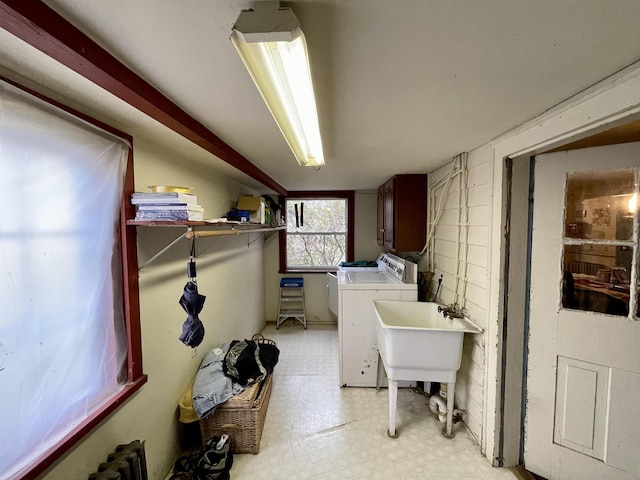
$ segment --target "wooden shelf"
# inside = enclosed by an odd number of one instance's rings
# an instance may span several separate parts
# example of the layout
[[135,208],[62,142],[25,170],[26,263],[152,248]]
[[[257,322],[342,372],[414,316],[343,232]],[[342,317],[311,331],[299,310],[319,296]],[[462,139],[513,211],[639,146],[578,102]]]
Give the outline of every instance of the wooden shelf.
[[[177,227],[186,228],[187,231],[179,236],[138,268],[140,270],[163,254],[179,241],[183,238],[189,239],[205,237],[222,236],[257,233],[260,235],[285,229],[286,225],[281,225],[274,227],[269,225],[246,222],[216,222],[194,221],[145,221],[127,220],[125,225],[129,226],[152,227]],[[204,230],[197,230],[193,227],[200,227]]]
[[[285,229],[285,225],[281,225],[274,227],[263,224],[247,222],[216,222],[194,221],[145,221],[127,220],[126,225],[131,226],[162,227],[178,227],[187,228],[188,230],[184,235],[188,238],[213,236],[228,235],[236,235],[242,233],[263,233]],[[209,227],[209,229],[196,231],[194,227]]]
[[276,230],[284,228],[284,224],[273,228],[272,226],[258,223],[246,222],[216,222],[194,221],[147,221],[127,220],[125,224],[132,226],[168,227],[182,227],[197,226],[220,227],[237,227],[242,229],[257,228],[261,228],[267,230]]

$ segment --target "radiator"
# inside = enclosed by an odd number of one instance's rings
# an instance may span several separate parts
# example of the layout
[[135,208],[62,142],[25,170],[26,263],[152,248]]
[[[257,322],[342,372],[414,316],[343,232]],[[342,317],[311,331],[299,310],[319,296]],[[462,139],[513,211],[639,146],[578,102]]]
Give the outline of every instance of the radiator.
[[113,453],[109,454],[105,463],[100,464],[98,471],[89,475],[88,480],[148,480],[147,471],[146,460],[144,448],[144,441],[137,440],[125,445],[118,445]]

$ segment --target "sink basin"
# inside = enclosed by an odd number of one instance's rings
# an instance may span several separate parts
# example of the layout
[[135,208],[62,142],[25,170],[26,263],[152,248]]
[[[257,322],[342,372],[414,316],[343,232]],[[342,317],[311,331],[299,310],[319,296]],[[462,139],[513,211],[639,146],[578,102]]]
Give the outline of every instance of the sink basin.
[[434,302],[423,302],[380,300],[374,300],[373,305],[377,316],[376,331],[379,352],[378,375],[378,388],[382,377],[382,365],[389,380],[389,428],[386,434],[393,438],[397,437],[395,421],[396,413],[398,384],[399,380],[416,380],[446,383],[448,392],[446,401],[447,417],[443,435],[448,438],[452,438],[452,420],[454,405],[456,375],[461,363],[463,339],[465,333],[477,334],[483,331],[466,318],[445,318],[438,310],[438,304]]
[[388,378],[395,380],[418,380],[440,382],[455,382],[456,373],[460,366],[464,333],[481,333],[481,329],[465,318],[446,319],[437,309],[439,305],[434,302],[423,302],[380,300],[374,300],[373,303],[378,321],[376,328],[378,347]]

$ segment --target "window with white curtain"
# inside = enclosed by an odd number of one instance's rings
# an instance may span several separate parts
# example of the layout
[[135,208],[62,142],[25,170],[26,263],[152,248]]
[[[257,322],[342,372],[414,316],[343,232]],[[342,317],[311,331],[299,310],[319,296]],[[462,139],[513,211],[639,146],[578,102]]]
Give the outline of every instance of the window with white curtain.
[[127,382],[127,341],[123,300],[122,261],[118,229],[128,149],[126,142],[4,82],[0,82],[0,393],[0,478],[19,477],[37,459],[60,443],[62,439],[119,393]]

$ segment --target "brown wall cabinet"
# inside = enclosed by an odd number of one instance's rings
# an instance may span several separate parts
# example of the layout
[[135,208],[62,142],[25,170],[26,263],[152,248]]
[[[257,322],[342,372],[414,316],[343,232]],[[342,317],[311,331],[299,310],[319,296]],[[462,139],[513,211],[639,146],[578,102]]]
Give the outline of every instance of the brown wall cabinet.
[[423,248],[426,240],[427,198],[427,174],[406,174],[393,177],[378,188],[377,199],[377,243],[390,250],[402,252],[419,251]]

